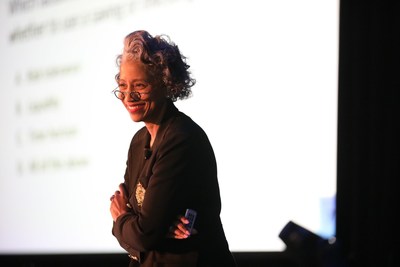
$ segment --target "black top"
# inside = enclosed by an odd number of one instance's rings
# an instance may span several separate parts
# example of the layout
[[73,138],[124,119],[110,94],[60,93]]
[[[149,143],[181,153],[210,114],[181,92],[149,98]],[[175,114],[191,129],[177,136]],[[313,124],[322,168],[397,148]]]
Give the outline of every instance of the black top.
[[[125,183],[129,196],[129,202],[132,207],[131,211],[118,217],[113,226],[113,233],[123,248],[131,255],[138,258],[144,267],[160,258],[167,263],[169,258],[179,262],[179,255],[199,258],[199,262],[210,262],[225,266],[235,266],[224,232],[220,218],[221,203],[214,152],[206,134],[193,120],[181,112],[170,101],[151,150],[149,146],[150,135],[145,126],[133,136],[129,150],[125,175]],[[169,228],[179,215],[183,215],[188,207],[197,211],[197,216],[194,227],[199,233],[182,240],[166,238]]]

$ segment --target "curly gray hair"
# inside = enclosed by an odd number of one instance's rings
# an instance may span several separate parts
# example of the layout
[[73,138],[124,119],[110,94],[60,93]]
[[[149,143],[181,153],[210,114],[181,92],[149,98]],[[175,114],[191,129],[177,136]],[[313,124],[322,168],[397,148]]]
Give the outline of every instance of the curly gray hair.
[[[126,36],[124,40],[124,46],[123,53],[117,57],[117,66],[120,67],[122,61],[131,60],[139,61],[144,64],[146,70],[153,82],[160,84],[167,89],[167,97],[174,101],[178,99],[187,99],[191,94],[191,87],[196,83],[195,79],[191,78],[191,72],[188,70],[190,66],[186,63],[186,57],[181,54],[177,45],[170,41],[169,37],[165,35],[152,36],[146,31],[141,30],[133,32]],[[119,82],[120,73],[118,72],[115,77],[116,81]]]

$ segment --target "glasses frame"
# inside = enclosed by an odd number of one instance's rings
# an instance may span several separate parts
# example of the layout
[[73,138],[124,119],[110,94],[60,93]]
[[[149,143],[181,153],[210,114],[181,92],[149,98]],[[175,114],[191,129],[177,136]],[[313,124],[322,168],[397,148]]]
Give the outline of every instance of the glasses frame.
[[[129,96],[132,100],[137,101],[141,100],[141,96],[144,94],[150,94],[148,93],[147,93],[135,91],[124,92],[117,89],[117,88],[112,91],[116,97],[116,98],[120,100],[124,100],[127,95],[129,95]],[[122,95],[122,98],[118,97],[118,94]]]

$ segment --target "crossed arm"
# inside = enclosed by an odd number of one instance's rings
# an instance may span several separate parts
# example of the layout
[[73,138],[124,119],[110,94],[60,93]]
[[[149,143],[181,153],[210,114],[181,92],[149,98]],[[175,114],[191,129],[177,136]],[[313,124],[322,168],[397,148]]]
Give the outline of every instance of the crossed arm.
[[[111,215],[114,222],[116,221],[118,217],[127,213],[128,213],[131,208],[129,205],[128,199],[124,184],[120,184],[118,190],[112,195],[110,199],[111,203],[110,208]],[[166,236],[166,238],[182,239],[186,239],[190,236],[190,232],[187,230],[186,226],[189,222],[187,218],[182,215],[178,215],[175,221],[171,222],[171,226],[169,227],[169,231]],[[192,235],[197,233],[196,229],[192,229]]]

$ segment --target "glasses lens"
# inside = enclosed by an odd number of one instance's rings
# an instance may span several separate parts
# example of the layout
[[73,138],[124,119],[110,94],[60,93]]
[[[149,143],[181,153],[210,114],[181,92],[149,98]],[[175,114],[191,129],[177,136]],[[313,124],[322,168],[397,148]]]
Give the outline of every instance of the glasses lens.
[[117,98],[121,100],[125,99],[124,98],[124,94],[121,92],[117,90],[115,90],[114,93]]

